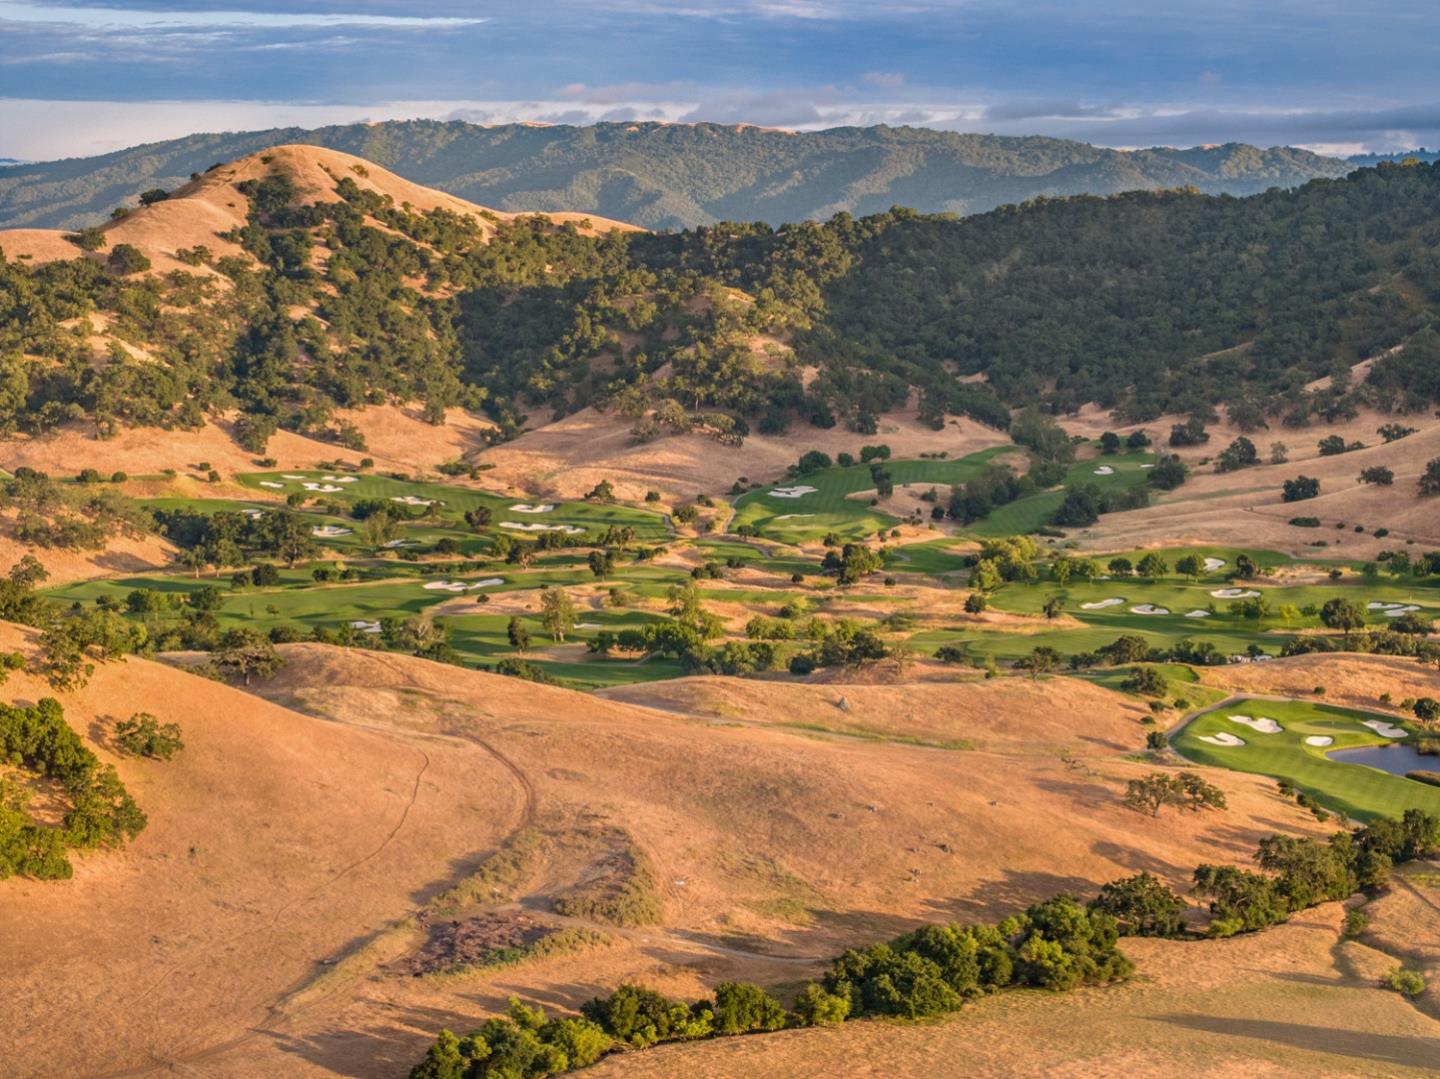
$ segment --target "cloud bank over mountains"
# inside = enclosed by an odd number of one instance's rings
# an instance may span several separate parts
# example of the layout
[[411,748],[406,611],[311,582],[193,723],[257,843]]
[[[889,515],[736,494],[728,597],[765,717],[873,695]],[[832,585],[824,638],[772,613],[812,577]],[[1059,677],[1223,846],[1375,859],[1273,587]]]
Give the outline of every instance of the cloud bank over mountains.
[[1006,134],[1046,134],[1120,147],[1237,142],[1302,145],[1325,152],[1384,151],[1440,142],[1440,78],[1429,47],[1440,38],[1440,6],[1405,0],[1351,6],[1330,0],[1275,0],[1264,5],[1221,0],[1204,5],[1154,0],[1139,18],[1134,4],[1108,0],[1039,0],[1023,6],[991,0],[905,0],[883,5],[842,0],[502,0],[482,6],[460,0],[195,0],[0,1],[0,155],[33,159],[94,153],[189,132],[416,117],[552,123],[639,120],[739,122],[800,129],[887,123]]

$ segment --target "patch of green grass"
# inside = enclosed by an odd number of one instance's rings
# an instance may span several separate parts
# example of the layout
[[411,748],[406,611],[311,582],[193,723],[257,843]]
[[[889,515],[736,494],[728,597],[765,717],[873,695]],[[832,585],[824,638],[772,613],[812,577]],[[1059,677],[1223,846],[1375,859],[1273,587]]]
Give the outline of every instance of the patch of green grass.
[[[1197,717],[1170,739],[1173,749],[1194,762],[1286,779],[1328,808],[1362,821],[1398,816],[1412,807],[1440,815],[1440,790],[1374,768],[1332,760],[1326,755],[1336,750],[1382,744],[1390,741],[1361,725],[1366,720],[1378,719],[1404,728],[1413,737],[1417,730],[1412,724],[1391,717],[1310,702],[1243,699]],[[1232,714],[1272,718],[1284,729],[1277,734],[1264,734],[1225,718]],[[1246,744],[1238,747],[1217,746],[1201,739],[1224,732],[1240,737]],[[1328,747],[1305,746],[1306,736],[1329,736],[1335,741]]]
[[[736,498],[732,529],[743,524],[753,525],[766,538],[795,544],[815,541],[832,532],[846,540],[861,539],[900,523],[897,518],[871,507],[866,500],[847,497],[874,488],[869,465],[857,465],[847,468],[832,468],[749,492]],[[913,484],[934,485],[942,490],[978,476],[992,459],[1001,454],[1015,451],[1013,446],[995,447],[954,460],[892,460],[881,463],[888,469],[896,488]],[[811,486],[815,491],[796,498],[781,498],[770,493],[776,488]]]
[[[1028,534],[1049,523],[1050,518],[1064,499],[1064,486],[1091,485],[1103,491],[1140,486],[1146,482],[1148,471],[1140,466],[1154,463],[1154,455],[1150,453],[1130,453],[1098,457],[1076,462],[1067,473],[1060,488],[1038,492],[997,508],[984,519],[965,527],[966,533],[980,537],[991,537]],[[1111,468],[1111,474],[1097,476],[1096,469]]]
[[[506,531],[513,536],[524,537],[524,531],[500,529],[502,523],[572,526],[600,532],[612,525],[634,527],[638,541],[652,543],[667,539],[672,534],[661,513],[615,504],[568,501],[554,502],[555,510],[544,513],[521,513],[511,508],[526,503],[473,488],[449,484],[398,479],[381,475],[294,471],[241,474],[235,478],[242,485],[279,498],[294,493],[304,494],[313,500],[330,500],[347,505],[359,500],[378,499],[389,503],[396,499],[432,500],[438,503],[437,524],[462,527],[464,512],[482,506],[492,511],[494,531]],[[339,489],[332,491],[306,490],[306,482]],[[325,476],[337,476],[354,482],[329,481]],[[302,481],[287,478],[292,475],[304,475]],[[397,508],[407,508],[403,502],[393,502]],[[279,484],[279,488],[262,485]]]

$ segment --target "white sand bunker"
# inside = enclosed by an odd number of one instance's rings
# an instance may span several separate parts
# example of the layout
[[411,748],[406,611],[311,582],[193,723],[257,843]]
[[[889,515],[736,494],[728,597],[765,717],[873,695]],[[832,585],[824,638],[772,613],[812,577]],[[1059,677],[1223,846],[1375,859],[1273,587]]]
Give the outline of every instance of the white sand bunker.
[[412,495],[404,496],[391,496],[390,501],[407,505],[414,506],[444,505],[443,501],[429,499],[425,499]]
[[601,628],[601,624],[592,622],[580,622],[576,624],[575,628],[589,630]]
[[1106,476],[1114,474],[1114,470],[1112,467],[1103,465],[1093,470],[1095,475]]
[[352,529],[334,525],[324,525],[315,527],[311,529],[311,535],[318,538],[336,538],[346,536],[352,534]]
[[269,481],[260,481],[259,486],[271,489],[284,489],[285,485],[284,483]]
[[1215,598],[1234,599],[1250,598],[1257,597],[1262,594],[1258,591],[1239,588],[1223,588],[1211,591],[1210,595]]
[[1408,736],[1405,730],[1391,723],[1380,720],[1367,720],[1361,724],[1383,737],[1393,739],[1400,739]]
[[576,535],[582,533],[586,530],[578,526],[564,525],[546,525],[535,523],[525,523],[505,521],[500,523],[500,527],[505,529],[526,532],[562,532],[569,535]]
[[379,634],[381,630],[379,621],[368,621],[358,620],[349,622],[350,627],[363,633],[372,634]]
[[1203,566],[1206,572],[1213,572],[1218,570],[1227,564],[1225,559],[1211,557],[1204,558]]
[[803,485],[793,485],[795,486],[773,488],[769,493],[771,497],[794,499],[818,491],[813,486]]
[[1204,609],[1195,609],[1185,613],[1184,617],[1189,618],[1207,618],[1211,616],[1211,612]]
[[302,486],[307,490],[322,493],[337,493],[344,489],[337,485],[320,482],[305,482]]
[[1164,607],[1148,604],[1141,604],[1130,608],[1131,613],[1143,615],[1167,615],[1171,613],[1169,609]]
[[307,478],[304,474],[282,474],[284,479],[291,480],[303,480]]
[[442,580],[428,582],[421,586],[426,590],[443,591],[454,593],[461,593],[504,583],[503,579],[496,577],[483,579],[472,582]]
[[1406,605],[1387,609],[1383,612],[1386,617],[1398,617],[1402,615],[1419,611],[1421,607],[1414,605]]
[[1378,601],[1371,601],[1367,603],[1367,609],[1372,611],[1394,609],[1403,605],[1399,603]]
[[547,513],[552,511],[556,508],[554,504],[522,504],[514,504],[508,508],[513,512],[531,514]]
[[1139,466],[1142,469],[1151,469],[1155,467],[1153,463],[1146,463]]
[[793,513],[776,516],[773,520],[780,521],[794,519],[807,518],[811,518],[816,515],[812,513]]
[[382,547],[386,549],[396,549],[410,547],[419,545],[419,541],[406,538],[401,538],[388,541],[382,544]]
[[1123,604],[1125,599],[1117,597],[1112,597],[1101,600],[1092,602],[1084,603],[1080,605],[1082,609],[1091,610],[1103,609]]
[[1251,717],[1247,715],[1232,714],[1227,716],[1229,720],[1251,728],[1259,733],[1268,734],[1280,733],[1283,729],[1275,720],[1264,717]]
[[346,484],[358,482],[359,477],[353,476],[324,475],[322,479],[329,482]]
[[1332,745],[1334,741],[1333,736],[1313,735],[1303,738],[1304,744],[1315,747],[1326,747]]
[[242,511],[242,515],[249,519],[258,519],[263,516],[263,511],[256,509],[247,509]]
[[1199,736],[1199,740],[1218,746],[1231,747],[1241,747],[1246,744],[1244,740],[1227,732],[1220,732],[1216,734]]

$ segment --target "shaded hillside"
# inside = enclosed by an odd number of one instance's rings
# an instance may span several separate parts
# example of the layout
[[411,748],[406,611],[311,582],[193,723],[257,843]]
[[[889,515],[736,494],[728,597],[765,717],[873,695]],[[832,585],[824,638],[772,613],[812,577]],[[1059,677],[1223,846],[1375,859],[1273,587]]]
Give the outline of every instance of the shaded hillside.
[[[242,410],[241,438],[258,453],[276,427],[346,441],[337,410],[419,401],[434,423],[453,405],[486,410],[504,436],[528,422],[593,406],[623,416],[638,443],[672,432],[701,430],[728,444],[806,424],[874,433],[877,415],[910,407],[937,430],[950,413],[1006,428],[1011,409],[1039,401],[1066,412],[1092,401],[1140,423],[1176,411],[1205,417],[1220,402],[1246,430],[1274,416],[1298,425],[1349,414],[1362,405],[1410,412],[1438,399],[1440,268],[1435,255],[1440,166],[1385,167],[1243,199],[1171,191],[1048,200],[958,220],[905,210],[782,227],[732,225],[675,233],[638,233],[589,217],[501,215],[418,186],[344,153],[287,146],[210,171],[174,195],[79,236],[30,229],[0,233],[0,354],[5,355],[0,430],[38,432],[83,415],[102,425],[199,426],[218,411]],[[1364,382],[1351,379],[1351,365],[1375,357]]]
[[1242,144],[1186,149],[1158,148],[1124,152],[1061,139],[970,134],[885,126],[796,133],[745,126],[606,123],[590,127],[511,125],[484,127],[457,121],[397,121],[321,128],[196,135],[95,157],[0,168],[0,226],[73,228],[95,223],[150,188],[172,188],[212,165],[283,143],[308,143],[356,154],[418,182],[502,210],[573,210],[622,219],[650,228],[687,228],[723,220],[764,220],[775,224],[828,217],[838,211],[869,215],[902,204],[927,212],[976,213],[1039,196],[1192,186],[1204,192],[1243,195],[1347,172],[1352,165],[1289,147],[1262,149]]

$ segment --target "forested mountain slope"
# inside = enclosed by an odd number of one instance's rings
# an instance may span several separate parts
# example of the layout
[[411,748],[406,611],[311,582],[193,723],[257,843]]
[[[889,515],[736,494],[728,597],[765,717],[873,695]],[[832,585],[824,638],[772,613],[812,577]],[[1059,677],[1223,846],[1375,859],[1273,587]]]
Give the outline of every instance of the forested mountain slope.
[[885,126],[796,133],[747,126],[607,123],[583,127],[518,124],[484,127],[462,122],[395,121],[321,128],[196,135],[95,157],[0,168],[0,226],[74,228],[99,222],[112,210],[152,188],[173,188],[212,165],[278,145],[301,142],[353,153],[420,183],[502,210],[571,210],[617,218],[650,228],[684,228],[726,220],[763,220],[773,224],[828,217],[837,211],[871,215],[901,204],[927,212],[977,213],[1038,196],[1191,186],[1208,193],[1248,194],[1348,172],[1353,165],[1292,148],[1259,149],[1250,145],[1118,151],[1062,139],[984,135]]
[[[241,160],[107,226],[79,234],[0,232],[0,429],[38,431],[81,416],[100,423],[195,427],[214,411],[238,410],[257,449],[277,426],[318,437],[346,438],[332,421],[336,408],[419,400],[436,423],[453,404],[488,411],[501,438],[527,421],[595,405],[633,419],[636,440],[697,428],[729,442],[806,423],[872,432],[877,415],[919,400],[919,417],[936,425],[955,412],[1004,428],[1012,408],[1039,401],[1065,412],[1093,400],[1135,422],[1227,404],[1236,422],[1342,416],[1362,405],[1410,412],[1440,401],[1440,337],[1432,327],[1440,300],[1440,166],[1388,166],[1243,199],[1176,192],[1050,200],[959,220],[904,211],[781,227],[730,225],[672,234],[629,233],[611,223],[553,217],[508,218],[411,185],[347,155],[295,146]],[[1351,381],[1350,365],[1375,357],[1363,384]]]

